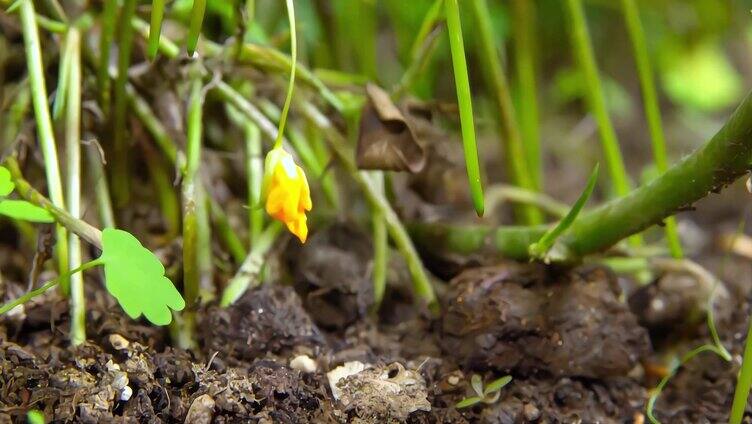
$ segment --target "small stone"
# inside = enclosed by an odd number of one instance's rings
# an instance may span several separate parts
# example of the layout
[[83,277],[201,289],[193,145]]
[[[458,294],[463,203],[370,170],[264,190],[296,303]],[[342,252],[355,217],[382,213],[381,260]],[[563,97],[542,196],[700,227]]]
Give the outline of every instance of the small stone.
[[130,342],[122,336],[118,334],[112,334],[107,338],[112,347],[116,350],[123,350],[129,348]]
[[526,403],[523,408],[523,413],[525,417],[526,421],[530,422],[531,421],[535,421],[539,419],[541,415],[540,411],[534,404],[530,403]]
[[449,377],[448,377],[447,381],[450,385],[455,386],[460,382],[460,380],[459,376],[453,375]]
[[121,389],[119,397],[120,401],[127,402],[132,397],[133,391],[131,387],[130,386],[126,386]]
[[203,394],[195,399],[192,403],[187,414],[184,422],[194,424],[210,424],[212,421],[214,412],[215,402],[213,398],[207,394]]
[[312,373],[316,371],[318,367],[317,362],[313,359],[306,355],[299,355],[292,359],[290,363],[290,367],[296,370],[306,373]]
[[338,401],[341,395],[341,390],[336,384],[341,380],[349,376],[357,374],[366,369],[372,367],[370,366],[358,361],[350,361],[328,372],[327,377],[333,396]]

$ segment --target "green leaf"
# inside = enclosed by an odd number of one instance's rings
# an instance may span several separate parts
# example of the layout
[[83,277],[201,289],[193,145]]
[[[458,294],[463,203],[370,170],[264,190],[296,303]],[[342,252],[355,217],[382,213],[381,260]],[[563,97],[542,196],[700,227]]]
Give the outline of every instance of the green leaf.
[[161,262],[132,235],[126,231],[110,228],[105,228],[102,233],[102,241],[103,251],[100,258],[104,263],[106,283],[107,289],[118,301],[123,309],[131,318],[136,319],[142,314],[151,322],[156,325],[168,325],[172,319],[171,309],[177,311],[182,310],[185,306],[185,301],[169,279],[164,276],[165,269]]
[[51,223],[55,221],[53,216],[46,210],[42,208],[23,200],[6,200],[8,199],[0,201],[0,215],[4,215],[14,219],[40,223]]
[[27,414],[27,420],[28,424],[45,424],[45,419],[44,415],[41,411],[37,410],[30,410]]
[[9,195],[15,188],[15,184],[12,181],[10,172],[7,168],[0,166],[0,197],[4,197]]
[[477,404],[481,402],[483,400],[479,397],[475,396],[467,398],[466,398],[457,403],[455,406],[457,409],[466,408]]
[[484,394],[486,396],[491,393],[498,392],[502,388],[512,381],[512,376],[504,376],[490,383],[485,387]]
[[529,250],[530,256],[534,258],[543,259],[559,237],[572,225],[591,195],[597,181],[599,166],[596,164],[588,180],[586,187],[580,196],[564,218],[540,238],[538,242],[534,243],[529,246]]

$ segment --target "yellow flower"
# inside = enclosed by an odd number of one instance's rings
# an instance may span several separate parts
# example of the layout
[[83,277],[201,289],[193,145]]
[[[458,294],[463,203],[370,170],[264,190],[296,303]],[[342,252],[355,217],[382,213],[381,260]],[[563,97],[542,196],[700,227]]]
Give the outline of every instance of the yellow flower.
[[275,147],[266,155],[263,185],[263,197],[267,213],[274,218],[284,223],[290,231],[298,237],[302,243],[305,243],[308,233],[306,211],[312,210],[312,204],[309,186],[304,171],[296,165],[292,156],[281,147]]

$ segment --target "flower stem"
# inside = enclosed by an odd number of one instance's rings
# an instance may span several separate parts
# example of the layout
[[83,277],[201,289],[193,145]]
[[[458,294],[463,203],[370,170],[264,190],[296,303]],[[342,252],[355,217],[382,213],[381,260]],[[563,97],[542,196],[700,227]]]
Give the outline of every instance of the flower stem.
[[293,94],[297,64],[297,42],[295,16],[293,0],[286,0],[286,4],[289,24],[290,28],[291,46],[291,61],[289,81],[285,100],[280,117],[278,130],[274,145],[275,149],[281,147],[288,115]]

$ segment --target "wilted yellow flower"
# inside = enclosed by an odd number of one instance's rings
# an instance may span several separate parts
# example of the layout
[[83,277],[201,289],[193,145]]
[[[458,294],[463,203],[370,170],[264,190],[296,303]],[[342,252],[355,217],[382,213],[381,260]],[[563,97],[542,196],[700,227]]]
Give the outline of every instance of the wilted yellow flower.
[[308,235],[306,211],[312,210],[312,204],[309,186],[304,171],[295,162],[293,157],[281,147],[275,147],[267,155],[265,161],[263,188],[263,196],[267,213],[274,218],[284,223],[290,231],[298,237],[304,244]]

